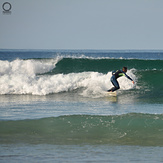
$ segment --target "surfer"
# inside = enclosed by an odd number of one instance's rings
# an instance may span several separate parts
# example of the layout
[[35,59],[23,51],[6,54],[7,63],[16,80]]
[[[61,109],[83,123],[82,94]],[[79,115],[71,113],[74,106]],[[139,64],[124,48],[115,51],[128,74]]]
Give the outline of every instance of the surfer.
[[126,74],[127,70],[127,67],[123,67],[123,69],[121,70],[113,71],[112,74],[111,81],[114,86],[114,87],[107,91],[109,92],[113,92],[119,89],[120,87],[118,82],[117,79],[118,78],[122,76],[124,76],[128,78],[128,79],[132,81],[133,85],[134,83],[134,81]]

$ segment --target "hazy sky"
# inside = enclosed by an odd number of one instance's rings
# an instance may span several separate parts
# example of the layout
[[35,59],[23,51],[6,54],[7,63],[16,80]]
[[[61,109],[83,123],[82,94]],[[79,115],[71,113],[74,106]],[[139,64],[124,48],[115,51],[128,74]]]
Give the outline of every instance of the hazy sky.
[[[7,0],[0,0],[0,49],[109,49],[117,50],[122,49],[163,49],[163,0]],[[3,13],[3,7],[4,2],[8,2],[12,5],[11,14],[7,14]],[[7,10],[7,5],[4,6]]]

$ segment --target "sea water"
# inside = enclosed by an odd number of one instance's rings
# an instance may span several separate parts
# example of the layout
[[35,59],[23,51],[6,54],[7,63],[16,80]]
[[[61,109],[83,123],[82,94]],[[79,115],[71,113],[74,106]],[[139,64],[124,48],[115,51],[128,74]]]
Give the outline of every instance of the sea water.
[[[163,162],[163,110],[163,87],[162,83],[163,77],[163,51],[111,51],[89,50],[0,50],[0,162]],[[127,73],[135,82],[134,86],[131,81],[124,77],[119,78],[120,90],[117,91],[117,97],[112,97],[107,95],[106,91],[112,87],[110,80],[112,70],[120,69],[124,66],[128,67]]]

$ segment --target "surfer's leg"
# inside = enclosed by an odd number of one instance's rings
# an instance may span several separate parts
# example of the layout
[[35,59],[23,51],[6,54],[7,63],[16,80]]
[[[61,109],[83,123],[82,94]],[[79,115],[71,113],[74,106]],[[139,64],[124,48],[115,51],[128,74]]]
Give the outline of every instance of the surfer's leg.
[[111,92],[109,91],[113,92],[119,89],[120,87],[118,82],[113,75],[111,78],[111,81],[114,86],[114,87],[107,91]]
[[115,86],[112,90],[112,92],[113,92],[119,89],[120,88],[119,85],[118,81],[116,79],[111,83]]

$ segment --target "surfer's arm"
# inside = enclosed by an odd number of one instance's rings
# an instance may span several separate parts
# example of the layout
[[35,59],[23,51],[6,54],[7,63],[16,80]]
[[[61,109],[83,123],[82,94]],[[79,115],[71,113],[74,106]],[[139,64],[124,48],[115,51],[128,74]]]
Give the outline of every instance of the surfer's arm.
[[129,77],[125,72],[124,74],[128,79],[132,81],[133,85],[134,83],[133,79]]

